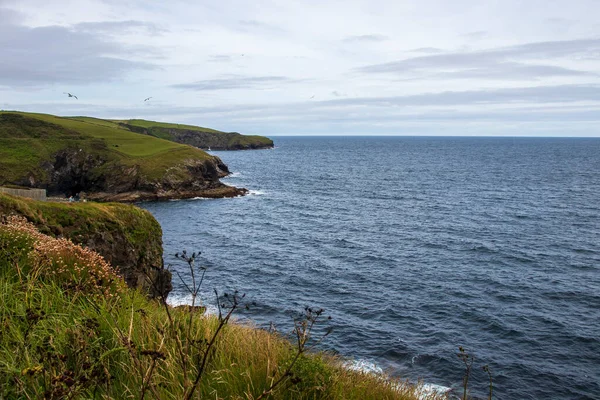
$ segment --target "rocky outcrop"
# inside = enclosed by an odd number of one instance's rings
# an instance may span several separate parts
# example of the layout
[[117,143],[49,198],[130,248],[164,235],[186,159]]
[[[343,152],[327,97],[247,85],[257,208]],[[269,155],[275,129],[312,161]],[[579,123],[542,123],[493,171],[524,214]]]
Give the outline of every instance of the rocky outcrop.
[[162,231],[160,226],[150,213],[137,207],[123,204],[75,203],[62,203],[42,202],[0,194],[0,215],[21,215],[34,224],[43,233],[58,237],[65,237],[76,243],[96,251],[118,270],[130,287],[139,288],[147,292],[151,298],[168,294],[172,288],[171,283],[171,273],[163,267]]
[[[109,161],[99,154],[91,154],[82,149],[74,148],[66,148],[56,153],[53,161],[45,163],[42,167],[50,178],[46,188],[50,194],[55,194],[60,193],[68,196],[76,194],[83,191],[97,191],[107,186],[107,181],[108,175],[95,173],[95,172]],[[119,190],[116,185],[114,190]]]
[[124,166],[114,162],[98,153],[91,153],[82,148],[67,147],[55,154],[54,161],[43,163],[42,168],[49,179],[43,180],[28,176],[14,183],[20,185],[47,189],[49,195],[66,196],[81,194],[91,200],[133,202],[137,201],[179,199],[199,197],[214,198],[242,196],[247,193],[246,189],[232,187],[221,183],[219,179],[229,174],[228,168],[216,155],[204,160],[190,159],[167,169],[161,177],[149,177],[138,165]]
[[189,145],[203,149],[220,150],[239,150],[262,149],[273,148],[274,144],[272,140],[262,136],[243,135],[237,132],[224,132],[208,130],[177,128],[153,126],[147,128],[121,122],[121,126],[135,132],[170,140],[179,143]]

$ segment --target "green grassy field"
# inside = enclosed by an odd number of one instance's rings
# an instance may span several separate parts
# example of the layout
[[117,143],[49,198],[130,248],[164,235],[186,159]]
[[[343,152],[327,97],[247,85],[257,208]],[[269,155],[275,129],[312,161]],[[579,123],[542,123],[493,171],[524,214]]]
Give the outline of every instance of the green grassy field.
[[132,120],[119,121],[115,121],[129,124],[134,126],[138,126],[144,128],[150,128],[154,127],[163,128],[181,129],[197,131],[201,132],[224,133],[213,129],[190,125],[170,123],[159,122],[139,119],[130,119]]
[[26,175],[31,174],[42,180],[46,178],[42,163],[53,162],[53,157],[60,149],[71,148],[97,155],[110,162],[126,166],[138,165],[142,173],[150,179],[159,179],[167,168],[183,163],[188,159],[205,160],[211,157],[199,149],[146,135],[138,134],[122,128],[114,122],[86,117],[67,118],[44,114],[13,112],[0,112],[0,183],[13,182]]
[[189,144],[197,147],[206,148],[210,147],[228,150],[272,147],[273,143],[271,139],[262,136],[252,135],[244,135],[234,132],[224,132],[208,128],[190,125],[158,122],[138,119],[130,120],[113,120],[109,122],[120,124],[123,127],[128,127],[133,130],[143,130],[144,133],[155,137],[180,143]]

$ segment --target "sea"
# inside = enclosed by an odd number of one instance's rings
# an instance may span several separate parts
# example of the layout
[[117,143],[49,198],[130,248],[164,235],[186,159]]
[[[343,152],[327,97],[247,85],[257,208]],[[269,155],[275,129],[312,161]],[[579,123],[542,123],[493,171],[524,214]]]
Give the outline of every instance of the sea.
[[233,173],[222,182],[251,190],[247,196],[229,199],[197,199],[140,204],[154,215],[162,226],[165,264],[174,270],[172,304],[192,301],[181,279],[190,282],[189,270],[174,254],[200,252],[196,263],[207,268],[201,293],[203,304],[216,311],[215,289],[221,294],[237,290],[247,296],[237,317],[262,328],[291,333],[294,319],[308,307],[326,310],[313,333],[316,339],[331,327],[332,331],[318,347],[342,356],[351,367],[386,373],[460,395],[465,366],[457,354],[461,346],[474,359],[469,387],[474,398],[488,398],[489,377],[482,367],[487,365],[492,376],[494,399],[600,399],[600,138],[406,137],[275,137],[275,149],[216,153]]

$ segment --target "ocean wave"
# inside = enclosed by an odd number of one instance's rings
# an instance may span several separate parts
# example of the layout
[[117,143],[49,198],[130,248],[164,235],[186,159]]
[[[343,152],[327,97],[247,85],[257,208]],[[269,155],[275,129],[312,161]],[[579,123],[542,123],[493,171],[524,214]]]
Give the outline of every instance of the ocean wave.
[[228,175],[222,178],[223,179],[236,178],[242,176],[242,173],[240,172],[233,172]]
[[255,196],[261,196],[266,194],[266,192],[259,190],[249,190],[248,195]]
[[[384,372],[382,368],[375,363],[367,360],[360,360],[351,360],[344,363],[343,365],[346,369],[363,373],[377,375],[385,379]],[[450,393],[452,388],[436,384],[420,382],[414,384],[417,391],[418,398],[424,400],[434,395],[441,395]]]
[[383,369],[377,365],[373,362],[365,360],[350,360],[343,363],[344,368],[348,369],[348,370],[366,373],[383,374]]
[[[192,305],[192,296],[188,294],[182,295],[184,294],[176,294],[170,293],[167,299],[167,304],[174,307],[185,305]],[[196,299],[195,306],[201,306],[206,308],[205,314],[210,315],[218,315],[218,307],[212,304],[207,304],[203,303],[200,299]]]

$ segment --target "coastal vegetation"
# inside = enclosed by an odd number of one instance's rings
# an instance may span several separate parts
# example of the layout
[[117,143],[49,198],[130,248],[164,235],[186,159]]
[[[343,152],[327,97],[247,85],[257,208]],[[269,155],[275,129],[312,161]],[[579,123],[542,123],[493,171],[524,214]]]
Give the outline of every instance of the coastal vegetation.
[[267,137],[255,135],[245,135],[235,132],[225,132],[209,128],[192,125],[161,122],[139,119],[128,119],[118,120],[102,119],[90,117],[78,116],[76,117],[69,117],[69,119],[111,128],[124,130],[143,134],[183,144],[188,144],[202,149],[223,150],[240,150],[269,148],[273,147],[273,141]]
[[[25,217],[3,213],[0,229],[0,398],[144,398],[167,399],[196,398],[237,399],[424,399],[419,387],[384,376],[349,370],[340,359],[330,354],[308,352],[314,341],[312,328],[324,315],[321,310],[306,309],[303,316],[294,323],[294,339],[229,320],[236,308],[242,306],[243,295],[218,293],[220,307],[218,315],[207,315],[198,307],[170,307],[161,299],[150,300],[143,292],[127,287],[117,271],[99,255],[68,240],[43,233]],[[199,274],[191,289],[201,298]],[[184,255],[184,260],[194,269],[193,256]],[[87,208],[92,214],[112,205],[101,205],[99,209]],[[58,221],[60,211],[45,221]]]
[[205,149],[220,150],[242,150],[271,148],[275,145],[272,140],[263,136],[251,135],[245,135],[235,132],[223,132],[212,129],[189,125],[166,123],[136,119],[131,120],[115,121],[120,126],[125,127],[132,131],[145,134],[179,143],[186,144]]
[[220,159],[194,147],[134,132],[119,124],[110,121],[81,117],[71,118],[42,114],[15,112],[0,112],[0,185],[8,184],[47,189],[50,194],[71,195],[83,191],[96,200],[130,201],[196,197],[229,197],[244,194],[244,190],[233,188],[223,184],[218,180],[230,172]]
[[[115,267],[130,287],[142,289],[153,297],[159,296],[158,291],[166,294],[170,289],[171,274],[163,267],[162,230],[155,218],[148,212],[140,208],[118,203],[102,203],[90,202],[66,203],[37,201],[0,193],[0,216],[17,215],[25,218],[42,233],[54,237],[61,237],[95,251]],[[159,287],[149,284],[148,278],[163,284]]]

